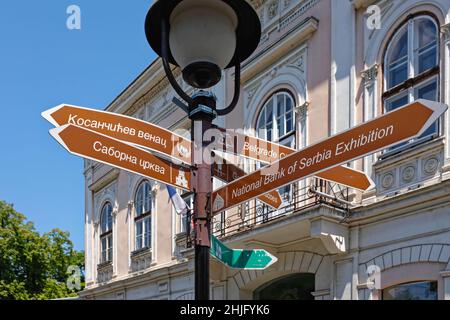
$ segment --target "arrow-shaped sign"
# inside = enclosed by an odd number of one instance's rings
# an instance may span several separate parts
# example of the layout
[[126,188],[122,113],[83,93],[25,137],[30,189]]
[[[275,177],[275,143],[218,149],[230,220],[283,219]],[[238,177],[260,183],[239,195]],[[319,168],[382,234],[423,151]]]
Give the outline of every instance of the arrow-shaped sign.
[[444,104],[426,100],[419,100],[410,104],[383,115],[375,119],[329,138],[290,155],[262,169],[247,175],[215,191],[212,196],[213,215],[271,191],[304,178],[314,175],[335,166],[349,162],[418,136],[431,126],[449,108]]
[[210,253],[217,259],[229,267],[235,269],[258,270],[263,270],[267,268],[276,262],[277,258],[265,250],[261,249],[250,250],[236,249],[231,249],[221,242],[215,237],[211,235],[211,244]]
[[[246,172],[237,166],[216,155],[215,154],[215,158],[219,161],[213,163],[213,168],[214,176],[223,181],[224,182],[228,183],[246,175]],[[279,209],[282,205],[283,201],[278,191],[272,191],[268,193],[258,197],[258,199],[271,207],[275,209]]]
[[79,126],[108,136],[122,141],[131,143],[163,154],[188,164],[191,164],[191,141],[170,131],[150,123],[134,118],[114,113],[85,108],[64,104],[45,111],[41,115],[56,127],[68,124]]
[[105,135],[70,124],[59,127],[50,130],[50,134],[65,148],[71,153],[86,158],[119,168],[125,170],[186,190],[190,190],[191,173],[189,169],[175,165],[170,162],[153,155],[146,151]]
[[[256,137],[234,132],[228,135],[228,130],[216,126],[215,129],[219,130],[225,137],[222,147],[224,151],[234,154],[239,155],[268,164],[273,163],[281,159],[298,151],[294,149],[275,143],[261,139]],[[365,191],[374,186],[373,181],[363,172],[344,166],[339,166],[324,171],[320,173],[316,174],[317,177],[326,180],[345,186],[359,190]]]

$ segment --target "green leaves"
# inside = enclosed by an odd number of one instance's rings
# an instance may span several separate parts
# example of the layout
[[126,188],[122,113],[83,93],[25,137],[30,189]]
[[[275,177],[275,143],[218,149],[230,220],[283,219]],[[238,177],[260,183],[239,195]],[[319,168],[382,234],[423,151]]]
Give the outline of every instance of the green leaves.
[[56,229],[42,235],[36,231],[32,222],[27,221],[24,215],[15,211],[12,206],[0,200],[0,299],[16,299],[20,300],[31,299],[51,299],[70,296],[75,294],[66,287],[67,271],[70,266],[79,266],[83,271],[84,265],[84,253],[75,251],[69,233]]

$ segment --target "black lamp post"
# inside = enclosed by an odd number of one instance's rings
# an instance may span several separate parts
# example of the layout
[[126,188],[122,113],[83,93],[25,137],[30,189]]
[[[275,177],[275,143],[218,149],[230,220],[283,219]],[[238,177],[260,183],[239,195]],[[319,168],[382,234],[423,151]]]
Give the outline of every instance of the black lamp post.
[[[237,104],[240,94],[240,64],[252,54],[259,44],[261,33],[261,25],[255,10],[244,0],[160,0],[155,2],[148,12],[145,25],[147,40],[154,51],[160,56],[169,81],[176,92],[187,104],[186,110],[192,122],[191,133],[193,141],[197,141],[196,135],[201,134],[201,141],[206,130],[210,129],[215,118],[230,113]],[[195,192],[194,209],[195,241],[195,296],[197,300],[209,300],[209,259],[211,208],[210,199],[212,188],[211,159],[204,159],[207,143],[194,146],[192,162],[195,166],[192,184]],[[183,91],[175,79],[169,63],[181,67],[184,81],[193,87],[199,89],[207,89],[217,84],[221,79],[222,70],[235,66],[235,89],[234,96],[229,106],[223,109],[216,109],[216,99],[212,93],[201,90],[191,97]],[[198,122],[202,129],[196,132],[194,122]],[[202,154],[201,161],[196,161],[195,154]]]

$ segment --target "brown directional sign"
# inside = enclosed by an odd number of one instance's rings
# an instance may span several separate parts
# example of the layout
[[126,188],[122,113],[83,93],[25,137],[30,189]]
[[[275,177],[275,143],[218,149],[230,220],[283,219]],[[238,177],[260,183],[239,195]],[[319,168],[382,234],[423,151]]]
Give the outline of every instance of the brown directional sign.
[[190,190],[191,173],[189,169],[179,166],[173,164],[169,161],[157,157],[146,151],[115,139],[84,128],[72,125],[66,125],[50,130],[50,134],[64,147],[71,153],[83,157],[135,173],[181,189]]
[[374,181],[368,177],[366,173],[344,166],[337,166],[319,173],[315,174],[315,176],[325,180],[334,182],[344,186],[362,191],[365,191],[375,187]]
[[281,159],[295,151],[294,149],[278,144],[271,142],[252,136],[229,129],[229,130],[219,127],[215,127],[223,136],[223,143],[218,143],[217,146],[218,150],[242,156],[265,163],[271,163]]
[[191,141],[185,138],[153,124],[134,118],[114,113],[90,109],[64,104],[43,112],[42,116],[57,127],[67,124],[76,125],[108,136],[125,142],[129,142],[174,158],[188,164],[191,164]]
[[[218,161],[213,164],[213,168],[214,176],[223,181],[227,183],[231,182],[241,177],[246,175],[245,171],[235,165],[216,155],[215,157]],[[260,196],[259,195],[258,199],[268,205],[275,209],[279,209],[282,205],[283,201],[278,191],[272,191],[268,193]]]
[[212,207],[213,214],[220,212],[293,182],[321,172],[327,169],[362,157],[384,149],[396,144],[421,135],[429,127],[449,108],[443,104],[426,100],[418,100],[418,101],[397,109],[368,122],[315,144],[288,156],[262,169],[247,175],[215,191],[212,196]]
[[[223,150],[234,154],[238,154],[265,163],[273,163],[293,153],[297,152],[297,150],[278,144],[254,137],[239,133],[234,132],[230,134],[230,130],[216,127],[225,137],[223,145]],[[363,191],[367,190],[374,185],[372,181],[364,172],[358,171],[348,167],[338,166],[316,174],[317,177],[326,180],[330,181],[352,188]]]

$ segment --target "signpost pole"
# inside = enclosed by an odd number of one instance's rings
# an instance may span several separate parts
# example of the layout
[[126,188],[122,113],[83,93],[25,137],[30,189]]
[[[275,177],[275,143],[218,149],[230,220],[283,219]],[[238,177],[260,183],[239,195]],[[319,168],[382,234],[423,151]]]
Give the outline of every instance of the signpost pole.
[[204,91],[200,91],[192,97],[193,102],[189,107],[189,117],[192,123],[191,128],[192,141],[194,141],[192,156],[192,164],[196,167],[192,174],[192,182],[194,195],[194,215],[195,237],[194,241],[195,247],[195,300],[209,300],[209,272],[210,266],[209,262],[210,248],[210,231],[211,209],[212,176],[211,155],[208,151],[208,144],[203,141],[204,133],[212,127],[212,122],[216,116],[216,99],[212,93]]

